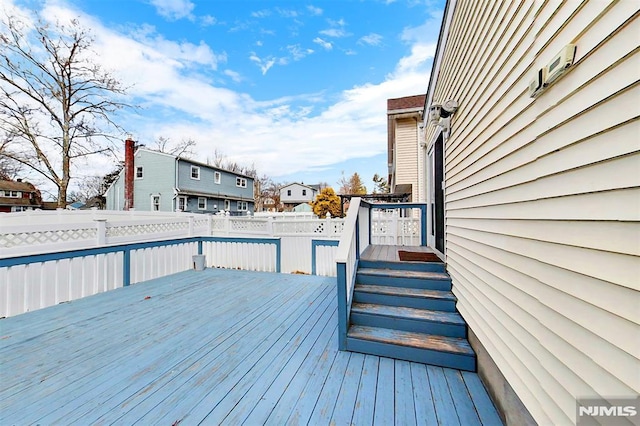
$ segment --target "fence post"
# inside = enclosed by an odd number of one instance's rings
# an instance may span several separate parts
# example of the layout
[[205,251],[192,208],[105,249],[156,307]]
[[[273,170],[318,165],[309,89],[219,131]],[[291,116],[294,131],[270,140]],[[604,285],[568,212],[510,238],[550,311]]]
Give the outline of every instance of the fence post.
[[207,235],[213,235],[213,216],[212,214],[208,214],[207,217],[207,224],[208,228]]
[[193,216],[189,216],[188,219],[188,236],[191,237],[194,235],[194,218]]
[[106,245],[106,219],[93,219],[96,223],[96,231],[97,235],[96,244],[98,247]]
[[224,231],[226,236],[230,235],[231,225],[230,227],[231,218],[229,212],[225,211],[224,222]]
[[331,216],[330,212],[327,212],[326,215],[324,230],[324,234],[325,236],[329,236],[331,235],[330,231],[331,227]]

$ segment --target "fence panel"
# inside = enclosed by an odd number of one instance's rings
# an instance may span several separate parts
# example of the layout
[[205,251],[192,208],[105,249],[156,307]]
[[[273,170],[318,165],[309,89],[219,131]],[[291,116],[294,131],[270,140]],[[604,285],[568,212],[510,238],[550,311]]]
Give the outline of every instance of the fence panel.
[[16,315],[118,288],[123,286],[123,276],[122,253],[115,252],[82,257],[53,260],[0,268],[0,317],[4,317]]
[[205,254],[208,267],[214,267],[255,271],[273,272],[277,272],[277,248],[275,244],[257,243],[249,243],[230,241],[203,241],[203,254]]

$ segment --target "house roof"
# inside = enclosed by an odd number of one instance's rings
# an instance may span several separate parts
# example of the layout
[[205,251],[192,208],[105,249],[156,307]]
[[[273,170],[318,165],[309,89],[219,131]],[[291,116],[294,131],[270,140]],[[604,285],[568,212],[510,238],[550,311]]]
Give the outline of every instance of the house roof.
[[0,180],[0,190],[6,190],[26,192],[35,192],[36,190],[35,186],[30,183],[26,182],[21,182],[4,180]]
[[413,110],[417,109],[422,110],[425,104],[426,93],[420,95],[416,95],[399,98],[389,99],[387,101],[387,111],[408,110]]
[[299,183],[294,182],[281,187],[280,186],[280,190],[284,189],[290,186],[296,185],[311,189],[315,191],[318,191],[318,189],[313,187],[313,186],[306,185]]

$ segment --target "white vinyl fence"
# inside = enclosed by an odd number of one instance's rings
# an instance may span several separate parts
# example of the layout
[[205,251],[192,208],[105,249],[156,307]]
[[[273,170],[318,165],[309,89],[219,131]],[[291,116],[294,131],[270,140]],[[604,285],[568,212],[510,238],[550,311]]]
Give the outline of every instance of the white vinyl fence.
[[[344,227],[344,219],[317,219],[307,215],[252,217],[216,216],[181,213],[95,211],[34,211],[0,214],[0,317],[14,315],[193,268],[192,256],[198,253],[199,244],[209,267],[217,267],[289,273],[312,273],[325,276],[336,276],[335,256],[338,242]],[[372,243],[418,245],[421,237],[412,234],[416,219],[372,211]],[[277,246],[260,242],[246,242],[252,239],[277,239]],[[9,262],[17,256],[29,260],[22,263]],[[206,236],[212,238],[198,242],[192,239]]]

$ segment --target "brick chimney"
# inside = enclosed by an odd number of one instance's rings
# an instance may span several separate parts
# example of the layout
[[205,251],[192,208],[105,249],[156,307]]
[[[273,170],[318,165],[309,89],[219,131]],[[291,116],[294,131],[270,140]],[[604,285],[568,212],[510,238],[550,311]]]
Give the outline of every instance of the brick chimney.
[[129,136],[125,142],[125,163],[124,167],[125,169],[124,196],[125,198],[124,203],[124,210],[134,209],[134,159],[135,143]]

